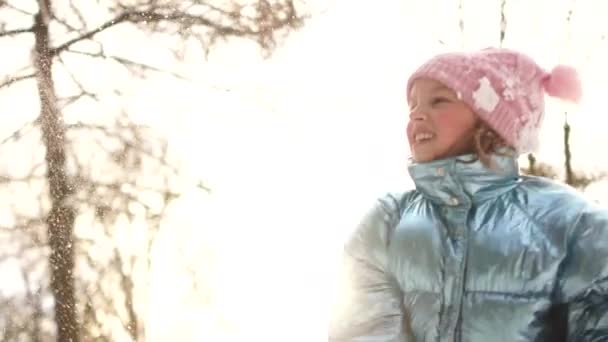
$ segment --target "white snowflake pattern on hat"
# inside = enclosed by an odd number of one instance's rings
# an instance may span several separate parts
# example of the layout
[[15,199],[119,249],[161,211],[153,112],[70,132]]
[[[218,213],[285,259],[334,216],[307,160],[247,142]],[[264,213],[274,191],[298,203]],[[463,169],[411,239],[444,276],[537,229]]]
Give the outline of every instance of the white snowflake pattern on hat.
[[525,91],[521,84],[521,80],[516,77],[512,76],[508,77],[504,80],[504,88],[502,94],[503,98],[508,101],[513,101],[518,98],[526,95]]
[[479,109],[483,110],[489,113],[493,112],[496,107],[500,101],[500,98],[493,87],[489,79],[485,76],[479,79],[479,87],[474,91],[472,95],[474,100],[475,107]]

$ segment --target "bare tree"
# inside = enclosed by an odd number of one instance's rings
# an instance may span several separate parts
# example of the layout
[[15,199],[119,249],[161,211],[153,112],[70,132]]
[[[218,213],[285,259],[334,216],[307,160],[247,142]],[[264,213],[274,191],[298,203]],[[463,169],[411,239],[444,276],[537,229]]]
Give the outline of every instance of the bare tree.
[[[114,331],[105,323],[109,317],[120,321],[133,341],[143,340],[145,336],[136,301],[136,293],[146,291],[147,279],[140,277],[149,271],[149,253],[158,227],[168,206],[179,194],[172,185],[180,177],[177,162],[171,158],[166,142],[151,129],[131,123],[126,116],[120,116],[116,122],[104,125],[77,123],[67,124],[66,147],[71,177],[79,186],[75,188],[72,200],[81,219],[89,216],[90,221],[75,225],[74,237],[76,302],[85,339],[110,339]],[[1,227],[4,258],[10,257],[28,261],[33,267],[41,268],[49,254],[45,245],[44,214],[45,201],[28,200],[28,209],[37,208],[31,217],[19,212],[18,203],[13,211],[17,222],[10,227]],[[20,185],[31,187],[33,197],[39,196],[44,199],[44,189],[35,185],[45,179],[44,175],[36,172],[41,168],[33,168],[27,176],[19,178],[3,177],[4,186],[13,187],[12,192],[18,192]],[[115,245],[115,239],[123,237],[135,241],[139,235],[140,244],[126,248]],[[5,148],[25,146],[37,137],[29,133]],[[129,231],[128,227],[136,221],[145,220],[146,227],[144,239],[141,231]],[[107,257],[93,256],[92,250],[96,250]],[[193,184],[203,191],[209,190],[200,185]],[[33,329],[22,332],[34,333]],[[98,172],[105,169],[104,174]]]
[[[79,55],[101,63],[112,62],[122,66],[138,77],[145,77],[147,73],[161,71],[150,64],[106,53],[101,33],[122,26],[133,26],[150,34],[175,38],[173,47],[177,56],[194,40],[207,51],[219,40],[239,37],[255,40],[266,54],[270,53],[287,33],[302,24],[303,19],[292,0],[257,0],[246,3],[234,1],[217,2],[197,0],[182,1],[168,0],[138,0],[91,4],[98,13],[106,13],[108,19],[99,24],[92,25],[83,3],[70,0],[37,0],[37,10],[31,11],[20,8],[16,1],[4,1],[0,3],[0,11],[21,16],[24,25],[13,28],[0,21],[0,38],[30,35],[33,39],[31,64],[13,74],[5,76],[0,84],[0,89],[33,80],[40,104],[39,118],[17,131],[6,140],[19,142],[23,136],[39,129],[45,156],[40,167],[36,167],[30,177],[37,178],[42,174],[41,196],[46,197],[40,207],[41,214],[37,225],[46,228],[46,236],[38,232],[34,233],[39,242],[48,243],[49,285],[54,301],[54,318],[56,322],[58,341],[79,341],[81,336],[76,283],[78,241],[75,237],[75,223],[79,216],[92,208],[101,217],[106,217],[110,212],[128,214],[126,210],[133,202],[146,203],[137,196],[146,190],[137,185],[131,192],[118,180],[107,184],[85,174],[86,168],[77,161],[87,160],[68,147],[80,144],[80,140],[70,142],[70,133],[83,129],[90,133],[106,135],[104,139],[112,141],[112,129],[124,131],[128,124],[121,123],[111,128],[66,122],[63,113],[67,107],[86,98],[99,101],[99,95],[87,90],[80,76],[68,73],[79,92],[67,95],[59,94],[55,80],[58,66],[66,66],[65,55]],[[127,162],[130,168],[142,161],[141,157],[151,153],[145,146],[144,139],[131,130],[131,137],[121,136],[120,151],[106,151],[115,157],[118,166]],[[135,317],[132,299],[126,298],[127,329],[136,341],[141,329]],[[97,308],[94,301],[83,306],[82,317],[95,317]],[[121,290],[133,293],[128,273],[122,273]],[[116,251],[112,264],[115,269],[123,270],[125,261]],[[174,195],[168,191],[156,189],[152,192],[164,194],[161,207],[166,205]],[[161,213],[146,207],[150,220],[159,220]],[[106,203],[90,203],[95,198],[106,198]],[[151,159],[164,160],[163,156],[153,155]],[[120,209],[107,203],[122,203]],[[13,177],[5,176],[6,181],[13,181]],[[123,168],[128,173],[134,169]]]
[[[81,309],[84,320],[83,334],[87,337],[94,336],[109,336],[112,332],[104,325],[102,317],[114,317],[120,321],[124,329],[133,341],[143,340],[144,334],[134,297],[137,291],[145,291],[146,280],[137,282],[136,271],[145,274],[149,271],[149,253],[158,227],[167,207],[179,194],[172,190],[172,184],[179,176],[175,161],[171,161],[166,142],[160,137],[154,137],[153,131],[130,123],[126,117],[122,117],[115,124],[106,126],[78,123],[67,125],[73,135],[68,149],[76,162],[74,178],[79,185],[79,190],[75,195],[79,213],[91,213],[90,225],[95,227],[96,236],[82,236],[77,231],[77,255],[82,256],[76,269],[86,273],[99,275],[92,281],[81,280],[80,285],[80,301],[87,304]],[[137,221],[138,214],[146,223],[145,238],[128,249],[111,243],[118,236],[132,235],[141,236],[142,232],[128,232],[123,227]],[[104,165],[113,171],[101,179],[95,175],[97,169]],[[93,154],[105,157],[96,164],[91,164],[86,157]],[[94,258],[88,252],[92,247],[99,250],[106,256]],[[137,241],[135,237],[126,240]]]

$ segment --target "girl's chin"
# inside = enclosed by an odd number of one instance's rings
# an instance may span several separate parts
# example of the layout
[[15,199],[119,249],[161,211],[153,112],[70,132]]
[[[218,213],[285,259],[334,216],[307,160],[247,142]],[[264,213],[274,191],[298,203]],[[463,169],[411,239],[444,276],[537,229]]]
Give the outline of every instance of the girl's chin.
[[435,160],[439,159],[431,155],[419,154],[413,153],[412,156],[412,160],[417,163],[421,163],[430,162],[434,160]]

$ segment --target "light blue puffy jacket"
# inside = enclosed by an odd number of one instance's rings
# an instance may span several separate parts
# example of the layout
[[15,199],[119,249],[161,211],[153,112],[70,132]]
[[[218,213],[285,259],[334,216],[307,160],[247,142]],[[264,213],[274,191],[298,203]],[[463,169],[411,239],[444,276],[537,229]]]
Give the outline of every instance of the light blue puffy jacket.
[[329,331],[329,342],[475,341],[608,341],[608,211],[588,201],[571,188],[543,178],[520,176],[516,158],[495,156],[494,160],[502,173],[491,172],[479,162],[465,163],[469,155],[429,163],[409,165],[409,171],[417,189],[398,196],[387,195],[369,212],[346,244],[344,258],[347,291],[342,291],[343,299],[333,313]]

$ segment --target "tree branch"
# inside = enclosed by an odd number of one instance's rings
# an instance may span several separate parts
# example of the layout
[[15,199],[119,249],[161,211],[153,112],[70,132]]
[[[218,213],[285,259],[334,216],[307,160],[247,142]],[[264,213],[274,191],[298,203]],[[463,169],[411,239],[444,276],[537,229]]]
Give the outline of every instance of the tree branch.
[[80,30],[75,27],[71,25],[66,21],[58,17],[54,14],[52,14],[52,18],[60,24],[62,25],[70,31],[79,32]]
[[139,334],[139,325],[137,312],[135,311],[133,294],[135,290],[135,288],[132,277],[133,277],[133,262],[129,262],[130,270],[130,274],[128,274],[123,270],[123,266],[128,263],[122,258],[119,248],[114,248],[114,257],[111,263],[120,277],[120,286],[125,296],[124,303],[125,309],[127,312],[127,322],[122,322],[123,326],[129,333],[132,339],[132,341],[137,342]]
[[45,177],[41,175],[40,176],[34,175],[29,175],[25,177],[14,177],[2,175],[1,177],[0,175],[0,184],[13,183],[13,182],[18,183],[27,183],[31,181],[36,179],[41,180],[45,179]]
[[37,74],[36,73],[32,73],[30,74],[13,77],[8,77],[1,83],[0,84],[0,89],[11,86],[14,83],[16,83],[20,81],[28,79],[35,78]]
[[243,24],[235,23],[232,25],[224,25],[219,19],[217,23],[200,15],[194,15],[181,11],[177,11],[172,8],[167,8],[168,13],[159,13],[156,8],[150,10],[134,11],[127,10],[96,28],[70,40],[50,50],[52,56],[56,55],[64,51],[77,42],[91,38],[97,34],[109,28],[124,22],[138,23],[175,22],[182,28],[190,28],[193,26],[202,26],[213,29],[216,35],[226,35],[247,37],[260,36],[266,36],[274,30],[284,26],[293,25],[298,22],[293,6],[288,6],[288,13],[281,17],[268,17],[268,13],[272,13],[272,10],[268,10],[270,5],[266,3],[259,6],[262,10],[259,18],[252,18],[246,17],[237,12],[233,13],[213,8],[215,10],[225,14],[226,17],[234,20],[239,18],[254,21],[259,21],[260,25],[257,29],[249,27]]
[[4,30],[0,31],[0,38],[9,36],[13,36],[24,33],[32,33],[34,28],[30,27],[29,28],[25,28],[9,30],[5,31]]
[[65,51],[71,53],[72,53],[94,58],[101,58],[105,59],[112,60],[120,64],[126,68],[134,74],[138,74],[138,76],[143,76],[141,73],[135,72],[133,68],[139,68],[143,70],[148,70],[161,73],[166,73],[171,75],[179,79],[188,81],[188,78],[175,72],[167,70],[164,70],[160,68],[139,62],[136,62],[126,58],[117,56],[110,56],[106,55],[103,51],[95,53],[73,50],[69,49]]
[[86,22],[82,13],[78,7],[75,4],[73,0],[70,0],[69,2],[70,10],[71,8],[74,12],[74,13],[78,19],[82,28],[85,29],[87,28]]
[[3,5],[13,10],[22,14],[28,15],[33,17],[36,14],[19,8],[5,1],[1,1],[3,2],[0,2],[0,5]]
[[128,14],[124,13],[104,23],[98,27],[85,33],[66,42],[50,50],[51,55],[54,56],[60,53],[68,48],[72,45],[80,41],[92,38],[96,34],[121,23],[128,19]]
[[[110,128],[102,125],[93,125],[80,122],[72,124],[66,125],[66,129],[84,129],[95,130],[99,131],[103,133],[108,137],[114,138],[119,140],[125,146],[135,150],[142,154],[155,160],[159,162],[163,166],[167,168],[176,174],[179,173],[177,168],[164,159],[164,156],[160,155],[160,156],[153,152],[147,149],[142,146],[140,146],[129,140],[117,132],[111,132]],[[106,149],[103,143],[98,142],[99,147]],[[123,129],[129,129],[132,127],[126,126],[119,128]],[[108,154],[112,152],[107,150]]]
[[[80,92],[79,94],[61,98],[58,99],[58,105],[60,108],[64,108],[80,100],[81,98],[86,97],[91,97],[89,93]],[[97,98],[99,97],[95,96],[95,100],[99,99]]]
[[39,121],[35,120],[27,123],[7,137],[3,139],[0,143],[0,145],[4,145],[6,143],[11,140],[17,140],[29,133],[29,131],[35,127],[38,122]]
[[76,77],[69,69],[61,57],[62,56],[58,56],[58,60],[70,77],[71,79],[74,83],[79,89],[81,93],[78,95],[78,99],[79,98],[83,96],[87,96],[92,98],[97,101],[98,101],[98,96],[86,90],[82,84]]

